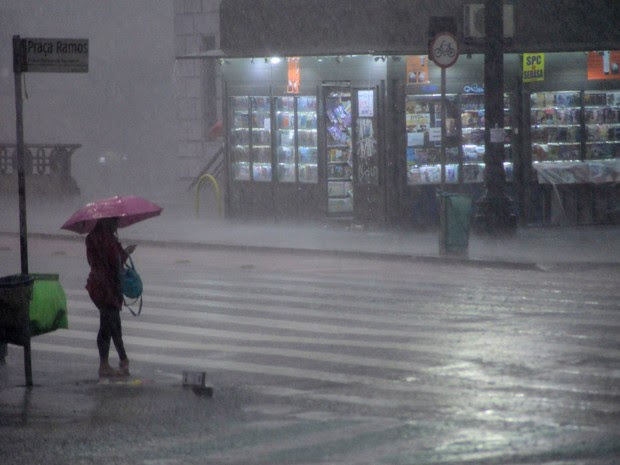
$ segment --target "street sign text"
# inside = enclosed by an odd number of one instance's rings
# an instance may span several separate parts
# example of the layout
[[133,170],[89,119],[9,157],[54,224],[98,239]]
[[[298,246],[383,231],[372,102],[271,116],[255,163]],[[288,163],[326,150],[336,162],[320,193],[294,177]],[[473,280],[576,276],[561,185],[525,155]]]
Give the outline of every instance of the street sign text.
[[89,46],[88,39],[32,38],[24,38],[22,48],[24,55],[24,65],[23,72],[56,72],[60,73],[71,72],[88,72],[88,56]]

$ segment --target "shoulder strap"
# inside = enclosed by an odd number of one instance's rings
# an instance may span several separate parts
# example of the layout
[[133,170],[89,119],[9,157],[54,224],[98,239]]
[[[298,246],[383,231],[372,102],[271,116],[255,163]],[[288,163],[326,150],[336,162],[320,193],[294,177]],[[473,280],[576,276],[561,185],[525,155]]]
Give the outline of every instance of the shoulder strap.
[[[132,259],[130,254],[127,254],[127,260],[125,263],[125,265],[133,269],[135,269],[135,267]],[[130,265],[127,265],[127,262],[128,260],[129,264]]]
[[[140,315],[141,314],[142,306],[143,303],[142,296],[138,297],[140,298],[128,304],[125,299],[123,299],[123,303],[129,310],[134,317],[136,317]],[[131,306],[135,304],[139,299],[139,306],[137,311],[134,311]]]

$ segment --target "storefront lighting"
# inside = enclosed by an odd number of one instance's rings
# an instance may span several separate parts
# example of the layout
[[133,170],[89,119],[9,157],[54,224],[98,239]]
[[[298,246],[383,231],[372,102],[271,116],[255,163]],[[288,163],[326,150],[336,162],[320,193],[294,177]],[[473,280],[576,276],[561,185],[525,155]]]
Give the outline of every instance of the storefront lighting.
[[271,57],[270,60],[271,64],[278,64],[283,60],[279,57]]

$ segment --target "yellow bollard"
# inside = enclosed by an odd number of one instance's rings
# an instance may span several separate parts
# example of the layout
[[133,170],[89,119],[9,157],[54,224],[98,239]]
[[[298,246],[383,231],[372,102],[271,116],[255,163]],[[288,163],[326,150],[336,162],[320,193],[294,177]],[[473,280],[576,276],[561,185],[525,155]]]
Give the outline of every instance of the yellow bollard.
[[199,217],[199,204],[200,190],[205,180],[209,180],[215,191],[216,199],[218,210],[218,216],[221,217],[222,215],[221,193],[220,190],[219,185],[215,177],[210,174],[205,174],[201,176],[196,186],[195,206],[196,216]]

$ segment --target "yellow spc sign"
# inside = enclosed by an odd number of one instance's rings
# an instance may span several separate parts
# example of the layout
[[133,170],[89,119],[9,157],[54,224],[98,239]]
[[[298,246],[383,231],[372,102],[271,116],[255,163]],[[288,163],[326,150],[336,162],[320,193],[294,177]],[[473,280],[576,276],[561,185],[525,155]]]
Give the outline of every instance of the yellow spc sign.
[[544,53],[527,53],[523,55],[523,82],[544,81]]

